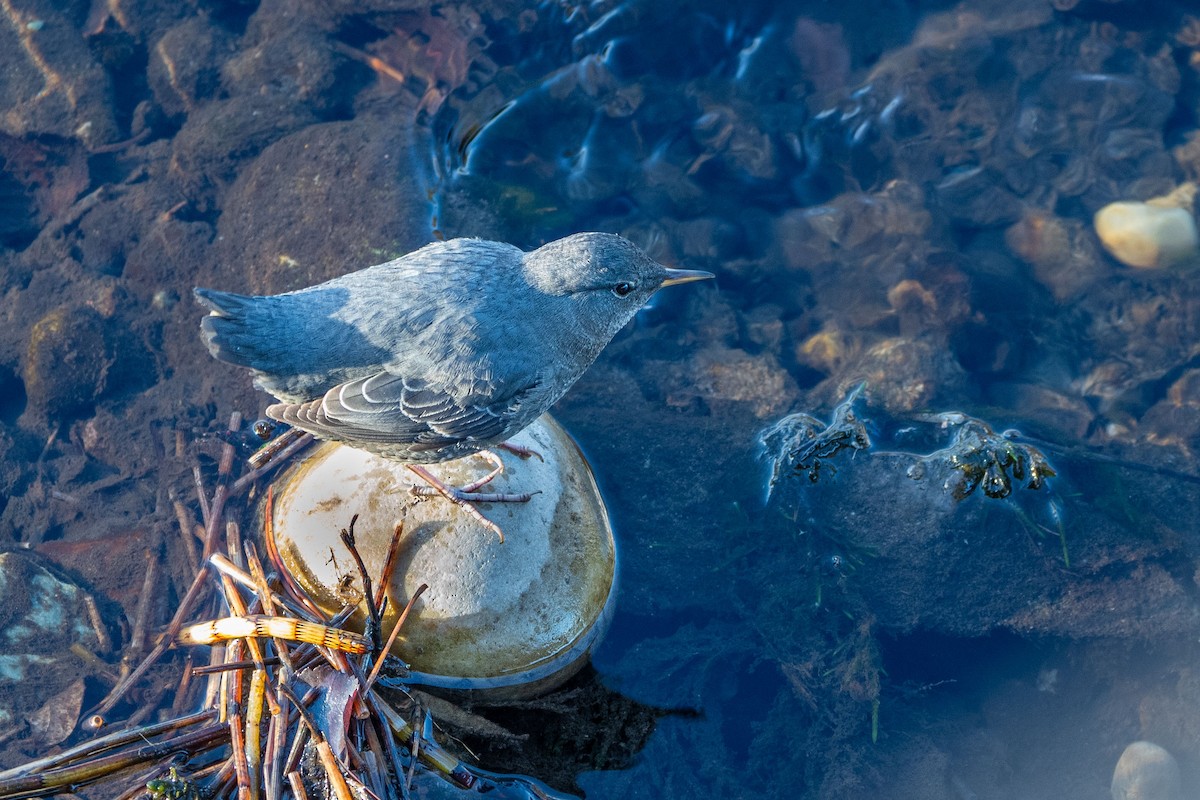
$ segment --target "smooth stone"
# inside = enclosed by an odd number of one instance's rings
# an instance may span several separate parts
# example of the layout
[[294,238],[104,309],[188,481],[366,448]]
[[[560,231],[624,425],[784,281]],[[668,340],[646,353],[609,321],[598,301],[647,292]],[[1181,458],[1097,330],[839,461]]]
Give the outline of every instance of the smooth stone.
[[1182,800],[1182,786],[1180,769],[1174,757],[1165,749],[1149,741],[1136,741],[1125,748],[1115,768],[1111,785],[1112,800]]
[[[428,585],[401,632],[394,653],[413,667],[415,683],[458,689],[487,689],[491,695],[526,696],[551,689],[579,668],[607,625],[615,581],[615,549],[607,513],[587,463],[573,441],[547,414],[511,440],[542,455],[526,459],[498,450],[506,469],[481,491],[536,494],[527,502],[481,504],[476,507],[504,530],[504,542],[460,508],[439,497],[414,498],[409,487],[424,484],[402,464],[343,445],[326,443],[276,483],[272,532],[285,565],[321,607],[331,613],[361,600],[361,584],[354,562],[337,535],[357,513],[356,546],[372,579],[379,578],[396,523],[403,521],[404,531],[384,617],[386,634],[407,601],[422,583]],[[488,474],[492,465],[477,455],[427,467],[446,484],[463,486]]]
[[1194,184],[1184,184],[1170,194],[1143,202],[1124,201],[1111,203],[1098,211],[1094,218],[1094,227],[1103,246],[1114,258],[1129,266],[1140,268],[1165,267],[1195,258],[1200,251],[1200,237],[1192,208],[1196,188]]

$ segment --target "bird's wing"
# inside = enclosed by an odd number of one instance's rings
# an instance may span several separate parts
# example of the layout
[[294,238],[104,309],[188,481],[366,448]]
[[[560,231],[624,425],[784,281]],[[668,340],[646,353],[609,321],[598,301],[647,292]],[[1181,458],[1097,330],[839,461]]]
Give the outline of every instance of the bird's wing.
[[269,416],[322,437],[387,445],[401,445],[416,453],[436,450],[464,441],[493,441],[503,436],[511,420],[538,385],[537,380],[497,392],[495,386],[480,381],[468,386],[446,387],[424,380],[383,371],[334,386],[321,398],[300,404],[277,404],[267,408]]

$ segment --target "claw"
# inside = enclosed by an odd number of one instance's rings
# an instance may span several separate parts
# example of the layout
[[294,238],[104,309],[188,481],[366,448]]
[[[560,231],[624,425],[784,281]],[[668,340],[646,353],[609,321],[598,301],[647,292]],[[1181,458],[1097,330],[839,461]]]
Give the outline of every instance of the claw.
[[412,464],[405,464],[408,468],[426,482],[429,486],[413,486],[411,492],[419,497],[439,495],[458,506],[485,527],[495,532],[501,542],[505,541],[503,533],[497,524],[483,516],[474,504],[479,503],[508,502],[527,502],[532,498],[532,493],[481,493],[477,490],[489,483],[504,470],[503,462],[497,455],[489,451],[480,451],[480,455],[486,459],[494,466],[486,476],[462,487],[450,487],[423,467]]

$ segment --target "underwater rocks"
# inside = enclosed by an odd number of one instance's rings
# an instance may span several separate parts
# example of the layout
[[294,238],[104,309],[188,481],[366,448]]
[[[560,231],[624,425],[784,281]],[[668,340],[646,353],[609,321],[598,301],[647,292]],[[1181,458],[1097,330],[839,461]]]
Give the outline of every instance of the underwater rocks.
[[32,328],[22,365],[22,376],[28,401],[27,413],[35,423],[47,425],[82,414],[88,410],[106,387],[108,372],[115,358],[114,350],[106,343],[104,320],[96,311],[87,307],[58,308],[39,320]]
[[45,314],[31,327],[21,362],[21,376],[27,401],[21,424],[32,429],[54,428],[61,423],[88,416],[101,396],[116,397],[138,392],[156,377],[149,353],[135,334],[116,324],[112,304],[122,301],[103,291],[90,304],[61,306]]
[[796,529],[811,552],[838,552],[850,568],[843,579],[865,602],[883,630],[899,635],[920,629],[957,636],[979,636],[1000,628],[1028,635],[1148,637],[1186,631],[1200,619],[1200,609],[1166,562],[1172,546],[1136,530],[1106,512],[1093,495],[1114,480],[1124,482],[1127,500],[1142,509],[1156,502],[1143,495],[1171,489],[1154,478],[1140,483],[1118,463],[1082,464],[1062,455],[1050,455],[1013,432],[1000,432],[962,413],[890,416],[882,411],[854,411],[858,391],[836,409],[828,426],[807,415],[790,415],[763,432],[762,445],[772,466],[771,503],[796,519]]
[[1151,742],[1139,741],[1131,744],[1124,750],[1114,770],[1111,787],[1112,800],[1183,800],[1181,772],[1177,762],[1167,750]]
[[[57,743],[73,730],[78,716],[82,686],[68,694],[79,694],[73,713],[68,703],[60,708],[34,713],[52,696],[81,680],[98,660],[96,655],[111,646],[108,632],[94,628],[86,604],[95,605],[81,587],[65,579],[49,568],[43,560],[28,552],[15,551],[0,554],[0,624],[5,646],[0,662],[0,725],[9,726],[19,722],[28,715],[42,744]],[[65,726],[51,723],[52,717],[64,717]]]
[[1124,265],[1140,268],[1166,267],[1200,257],[1200,233],[1197,229],[1193,208],[1197,185],[1185,184],[1169,194],[1142,202],[1124,201],[1111,203],[1098,211],[1094,219],[1095,230],[1106,250]]
[[269,293],[310,285],[368,264],[383,262],[427,242],[430,208],[423,202],[407,154],[413,149],[411,130],[396,126],[383,133],[375,123],[356,120],[311,125],[269,146],[243,170],[229,192],[218,228],[225,272],[211,282],[242,287],[250,292]]
[[58,4],[36,0],[3,4],[5,18],[0,27],[0,72],[5,78],[0,84],[0,132],[17,137],[46,135],[79,140],[90,145],[100,145],[116,141],[119,130],[114,115],[113,88],[110,77],[94,56],[82,32]]

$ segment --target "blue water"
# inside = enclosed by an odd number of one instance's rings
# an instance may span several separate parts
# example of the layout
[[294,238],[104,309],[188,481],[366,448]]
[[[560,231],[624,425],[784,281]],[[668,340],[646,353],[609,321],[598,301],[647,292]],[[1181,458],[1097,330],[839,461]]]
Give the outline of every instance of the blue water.
[[[479,236],[529,248],[581,229],[621,233],[670,266],[714,271],[717,281],[662,291],[553,410],[589,456],[615,522],[621,559],[619,608],[589,679],[611,693],[612,705],[582,711],[571,751],[528,761],[561,765],[535,777],[591,797],[1102,798],[1125,745],[1148,738],[1172,751],[1191,785],[1200,784],[1200,684],[1196,680],[1200,306],[1196,259],[1147,271],[1119,264],[1098,242],[1091,217],[1108,202],[1159,197],[1200,175],[1200,25],[1187,3],[1045,0],[908,3],[630,2],[279,7],[236,3],[52,16],[13,43],[7,126],[0,130],[0,255],[9,325],[0,372],[4,494],[0,530],[94,581],[102,571],[69,545],[174,521],[165,488],[190,489],[190,464],[171,461],[175,430],[184,432],[209,470],[220,442],[211,433],[233,408],[253,419],[264,401],[235,370],[209,361],[198,343],[192,285],[277,293],[391,257],[438,237]],[[24,40],[90,105],[39,106],[44,77]],[[849,410],[862,425],[862,446],[831,447],[806,461],[804,442],[839,428]],[[65,302],[76,338],[37,350],[36,324]],[[55,383],[40,377],[67,353],[101,366]],[[799,439],[761,441],[763,432],[791,415]],[[502,773],[526,762],[495,747],[485,766]],[[965,446],[955,433],[978,420],[990,433]],[[38,44],[44,27],[67,32],[62,45]],[[115,605],[138,590],[113,586]]]

